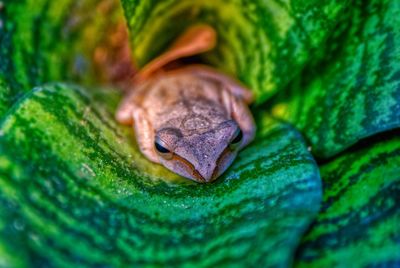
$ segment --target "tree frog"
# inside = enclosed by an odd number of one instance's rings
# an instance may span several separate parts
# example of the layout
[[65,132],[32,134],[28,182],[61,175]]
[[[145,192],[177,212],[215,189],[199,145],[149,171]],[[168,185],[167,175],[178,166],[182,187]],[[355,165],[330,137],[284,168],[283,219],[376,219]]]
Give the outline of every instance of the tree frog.
[[121,102],[116,113],[117,122],[133,126],[137,142],[141,151],[149,160],[163,165],[172,171],[182,176],[201,183],[211,182],[223,173],[231,164],[241,149],[253,140],[256,128],[253,117],[248,107],[252,100],[252,93],[238,81],[206,65],[184,64],[177,65],[179,59],[185,58],[214,49],[216,42],[216,31],[209,25],[196,25],[189,28],[178,38],[167,51],[150,62],[134,76],[132,89]]

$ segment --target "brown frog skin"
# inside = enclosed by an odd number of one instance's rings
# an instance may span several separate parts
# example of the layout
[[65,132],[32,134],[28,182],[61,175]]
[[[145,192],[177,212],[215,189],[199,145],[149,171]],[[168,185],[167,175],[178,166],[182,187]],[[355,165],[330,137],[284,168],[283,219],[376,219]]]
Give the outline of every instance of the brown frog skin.
[[252,93],[235,80],[209,67],[201,65],[188,65],[170,70],[166,69],[166,65],[180,58],[211,50],[215,45],[216,35],[214,30],[205,24],[189,28],[173,45],[168,51],[145,66],[135,77],[133,89],[122,101],[117,111],[116,119],[121,123],[133,126],[138,144],[141,151],[149,160],[163,165],[172,171],[187,178],[203,183],[213,181],[227,169],[235,158],[239,150],[252,141],[256,129],[253,118],[247,106],[252,100]]

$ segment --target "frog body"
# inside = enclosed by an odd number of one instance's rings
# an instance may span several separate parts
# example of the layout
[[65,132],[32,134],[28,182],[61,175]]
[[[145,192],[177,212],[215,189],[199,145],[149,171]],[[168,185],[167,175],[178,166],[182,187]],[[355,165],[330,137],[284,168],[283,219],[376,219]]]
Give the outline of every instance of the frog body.
[[[181,46],[176,46],[168,51],[162,56],[149,64],[137,77],[132,90],[121,103],[116,115],[119,122],[133,126],[138,144],[141,151],[149,160],[163,165],[174,172],[198,182],[211,182],[223,173],[231,164],[239,151],[254,138],[255,124],[247,105],[252,99],[252,93],[235,80],[209,67],[201,65],[187,65],[171,70],[162,69],[166,64],[182,55],[182,47],[186,54],[191,50],[186,48],[186,44],[181,42]],[[188,46],[192,47],[201,34],[212,35],[210,27],[205,26],[198,28],[203,32],[190,38],[186,37],[192,30],[187,31],[180,39],[186,40]],[[199,51],[198,46],[196,50],[189,53],[195,53]],[[175,57],[167,56],[174,53]]]

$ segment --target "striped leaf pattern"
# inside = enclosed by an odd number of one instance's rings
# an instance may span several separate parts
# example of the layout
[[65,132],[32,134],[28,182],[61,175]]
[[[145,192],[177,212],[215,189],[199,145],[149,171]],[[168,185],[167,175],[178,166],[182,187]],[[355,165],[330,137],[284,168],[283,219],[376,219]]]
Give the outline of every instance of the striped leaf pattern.
[[400,11],[400,3],[396,0],[375,1],[356,1],[352,9],[353,13],[351,20],[341,26],[345,32],[338,37],[333,37],[329,44],[331,46],[325,60],[311,66],[305,70],[303,75],[298,77],[292,85],[278,97],[272,109],[273,115],[291,122],[304,134],[313,147],[313,152],[317,157],[326,158],[331,157],[351,146],[361,139],[384,131],[400,127],[400,19],[398,15]]
[[2,205],[0,221],[0,258],[7,267],[29,266],[82,267],[147,265],[191,265],[195,266],[250,265],[260,264],[285,267],[291,264],[294,252],[302,235],[318,211],[321,197],[319,171],[301,136],[291,127],[262,116],[259,123],[262,129],[255,142],[241,153],[239,158],[224,176],[215,183],[203,185],[178,178],[162,168],[143,159],[132,143],[131,131],[117,126],[109,111],[99,106],[78,87],[62,84],[56,84],[37,88],[14,106],[1,125],[0,151],[0,198]]
[[310,231],[303,239],[296,261],[297,267],[400,267],[400,204],[399,200],[400,194],[400,132],[396,130],[386,137],[367,141],[370,146],[358,147],[346,154],[339,157],[333,161],[321,166],[321,176],[323,177],[324,197],[321,210]]
[[[140,154],[131,129],[119,126],[112,117],[120,97],[115,91],[102,88],[105,82],[95,60],[105,58],[103,43],[108,37],[111,43],[125,42],[114,33],[123,16],[117,0],[7,0],[0,2],[0,267],[92,267],[171,266],[218,267],[223,266],[304,267],[400,267],[400,127],[400,2],[396,0],[349,1],[211,0],[178,1],[174,0],[121,0],[129,30],[133,56],[138,66],[142,66],[161,52],[184,28],[197,23],[209,23],[217,29],[219,38],[216,50],[200,56],[199,61],[213,65],[244,82],[254,91],[257,103],[253,108],[258,128],[257,139],[242,152],[228,172],[212,185],[200,185],[183,179],[148,161]],[[71,80],[80,86],[58,82]],[[108,71],[123,70],[112,66]]]
[[202,60],[219,68],[237,77],[249,86],[254,92],[256,96],[256,102],[260,104],[289,82],[314,55],[319,52],[321,46],[338,23],[348,15],[348,6],[351,1],[344,0],[340,1],[331,0],[327,1],[297,1],[263,0],[254,1],[232,0],[201,0],[187,1],[165,0],[161,1],[151,0],[122,0],[125,13],[130,30],[133,55],[139,66],[141,66],[157,55],[185,28],[196,23],[207,23],[213,26],[218,32],[218,46],[216,50],[203,56]]
[[101,0],[84,0],[80,1],[68,0],[37,0],[33,1],[27,0],[8,0],[1,1],[0,14],[0,119],[12,105],[16,101],[35,86],[48,82],[54,81],[73,80],[85,85],[96,84],[100,76],[93,71],[93,54],[95,49],[105,37],[98,32],[107,33],[107,29],[114,26],[118,20],[122,20],[122,10],[117,1]]

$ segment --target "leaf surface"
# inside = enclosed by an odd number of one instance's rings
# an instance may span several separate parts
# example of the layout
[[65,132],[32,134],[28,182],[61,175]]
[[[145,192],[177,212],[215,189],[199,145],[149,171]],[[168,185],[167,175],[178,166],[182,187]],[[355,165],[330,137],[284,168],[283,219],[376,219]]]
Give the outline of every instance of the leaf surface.
[[363,148],[359,146],[350,152],[321,167],[321,175],[323,179],[324,194],[322,208],[311,230],[303,240],[298,253],[296,264],[300,267],[368,267],[372,266],[379,267],[396,267],[400,265],[400,204],[399,200],[400,192],[400,134],[398,130],[391,133],[390,137],[377,139],[371,146]]
[[246,84],[255,94],[257,103],[262,103],[287,84],[322,47],[328,37],[335,30],[335,26],[348,16],[348,6],[351,1],[299,1],[259,0],[250,2],[238,0],[205,0],[186,1],[168,0],[160,1],[138,0],[121,0],[130,30],[133,55],[139,67],[158,55],[186,28],[197,23],[206,23],[213,26],[218,32],[218,45],[216,50],[203,56],[202,61],[213,65],[237,78]]
[[268,266],[287,266],[291,264],[293,254],[303,233],[318,211],[321,194],[318,168],[298,132],[288,125],[275,122],[263,116],[258,124],[262,130],[253,144],[242,151],[234,164],[225,175],[214,183],[204,185],[180,179],[163,168],[144,159],[133,143],[132,131],[116,125],[109,112],[102,108],[75,86],[56,84],[37,88],[14,106],[1,125],[0,151],[0,189],[2,206],[0,231],[1,259],[8,265],[17,267],[19,262],[30,263],[34,266],[51,265],[57,266],[142,265],[191,265],[217,266],[231,264],[239,265],[262,263]]
[[[59,0],[55,1],[49,0],[11,0],[1,2],[0,13],[0,119],[17,100],[34,87],[47,82],[72,80],[83,85],[99,84],[102,80],[101,73],[95,69],[96,57],[101,50],[106,38],[113,35],[109,31],[115,32],[115,25],[123,20],[122,11],[118,1],[111,0],[84,0],[80,1],[68,0]],[[105,53],[99,56],[106,57]]]
[[356,2],[352,8],[354,13],[348,23],[343,26],[348,32],[332,39],[330,43],[330,51],[326,56],[325,60],[309,67],[287,90],[281,94],[272,109],[272,115],[293,123],[306,137],[312,146],[314,155],[324,158],[331,157],[339,153],[363,138],[388,130],[400,127],[400,19],[398,15],[400,11],[400,2],[395,0],[366,2],[362,1]]

